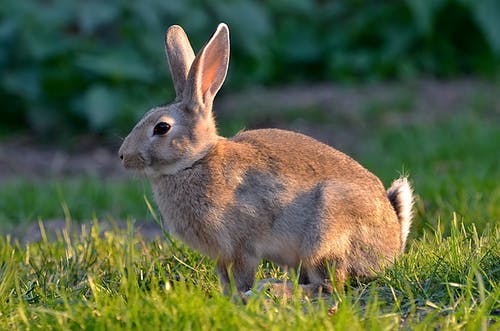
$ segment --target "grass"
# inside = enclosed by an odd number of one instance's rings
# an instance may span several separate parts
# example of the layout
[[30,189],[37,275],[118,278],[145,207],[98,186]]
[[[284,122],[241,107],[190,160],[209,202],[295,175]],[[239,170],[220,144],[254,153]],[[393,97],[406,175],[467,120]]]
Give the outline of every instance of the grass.
[[74,221],[88,221],[93,219],[94,215],[101,217],[112,217],[118,219],[125,219],[131,215],[140,220],[150,219],[147,207],[144,203],[144,195],[152,196],[149,184],[146,180],[132,179],[121,181],[113,181],[97,178],[66,178],[55,180],[47,179],[30,180],[21,178],[9,180],[3,183],[0,192],[0,221],[4,226],[31,223],[40,219],[44,220],[68,217],[67,212]]
[[[459,114],[446,121],[429,125],[404,127],[393,130],[383,130],[378,138],[362,148],[358,159],[377,174],[388,184],[393,177],[398,165],[404,162],[402,172],[408,172],[419,197],[417,207],[418,217],[415,232],[420,235],[425,227],[437,227],[440,217],[450,218],[453,213],[457,213],[463,222],[470,225],[474,224],[482,230],[489,223],[500,221],[500,155],[498,149],[500,138],[500,130],[498,123],[489,118],[477,117],[471,114]],[[450,233],[447,221],[439,224],[446,233]]]
[[[500,330],[500,155],[498,151],[500,128],[492,118],[471,112],[458,114],[449,119],[432,123],[391,126],[383,124],[384,112],[377,108],[371,116],[376,132],[351,154],[379,176],[386,185],[401,172],[409,172],[417,194],[416,219],[406,253],[374,281],[367,284],[352,284],[330,298],[311,300],[293,297],[288,303],[261,293],[243,305],[223,296],[215,275],[213,262],[178,243],[162,239],[147,242],[133,230],[134,219],[152,223],[157,218],[144,201],[152,199],[149,187],[145,180],[114,181],[92,178],[40,179],[36,181],[14,179],[3,183],[0,192],[0,222],[4,235],[0,237],[0,329],[104,330],[117,329],[192,329],[196,330],[229,329],[301,330],[344,329],[390,330],[395,329]],[[56,218],[73,223],[84,222],[80,234],[64,228],[53,241],[42,235],[42,241],[24,243],[8,234],[18,226]],[[284,277],[283,273],[271,263],[263,262],[257,277]],[[101,231],[103,222],[128,219],[128,230]]]
[[[168,245],[163,241],[144,242],[139,236],[134,236],[131,227],[126,231],[107,232],[104,236],[99,235],[99,225],[97,221],[77,237],[63,230],[59,240],[52,242],[45,240],[23,246],[5,237],[0,240],[0,258],[2,262],[0,270],[0,329],[85,329],[94,330],[125,329],[198,329],[202,330],[225,329],[295,329],[300,330],[344,328],[369,330],[406,328],[411,329],[495,329],[500,327],[500,265],[500,228],[496,227],[479,234],[474,227],[467,228],[453,220],[450,237],[445,237],[438,231],[413,242],[405,255],[375,281],[369,284],[352,286],[331,298],[311,301],[294,298],[288,303],[259,294],[246,305],[235,303],[222,295],[214,273],[213,263],[181,245]],[[335,314],[329,314],[334,299],[337,303]],[[269,272],[263,267],[260,271],[260,277]]]

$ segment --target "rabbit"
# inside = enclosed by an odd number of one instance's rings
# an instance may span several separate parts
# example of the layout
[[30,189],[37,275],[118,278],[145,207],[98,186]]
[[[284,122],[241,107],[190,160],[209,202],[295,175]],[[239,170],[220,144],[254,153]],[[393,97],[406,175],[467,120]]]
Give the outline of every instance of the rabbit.
[[214,98],[224,82],[228,68],[230,50],[228,26],[221,22],[212,36],[196,56],[183,29],[175,24],[166,31],[165,50],[174,85],[176,97],[172,103],[150,109],[125,138],[118,154],[125,168],[143,174],[150,180],[155,199],[168,231],[189,246],[216,261],[216,268],[224,293],[232,293],[234,286],[239,293],[247,293],[254,285],[256,271],[261,260],[266,259],[284,267],[300,271],[299,282],[310,289],[332,291],[332,279],[335,286],[342,286],[348,277],[370,279],[403,252],[412,221],[413,191],[406,177],[397,178],[387,192],[377,177],[344,153],[303,134],[277,129],[263,129],[243,131],[231,138],[225,138],[218,135],[212,108]]

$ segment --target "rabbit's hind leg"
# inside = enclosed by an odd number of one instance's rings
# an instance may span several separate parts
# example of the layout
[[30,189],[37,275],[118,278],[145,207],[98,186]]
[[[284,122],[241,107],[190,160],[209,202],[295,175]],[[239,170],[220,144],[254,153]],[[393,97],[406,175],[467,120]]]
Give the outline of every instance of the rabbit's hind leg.
[[225,295],[232,293],[234,286],[238,293],[243,293],[251,289],[254,284],[256,271],[258,266],[259,260],[258,258],[250,256],[243,256],[233,259],[230,262],[218,261],[216,269]]

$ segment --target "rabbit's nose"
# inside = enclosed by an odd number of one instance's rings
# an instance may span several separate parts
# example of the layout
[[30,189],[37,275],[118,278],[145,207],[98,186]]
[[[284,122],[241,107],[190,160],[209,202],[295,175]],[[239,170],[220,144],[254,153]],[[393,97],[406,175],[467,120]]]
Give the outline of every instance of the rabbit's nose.
[[123,146],[122,145],[118,151],[118,155],[121,161],[122,159],[122,162],[125,158],[125,154]]

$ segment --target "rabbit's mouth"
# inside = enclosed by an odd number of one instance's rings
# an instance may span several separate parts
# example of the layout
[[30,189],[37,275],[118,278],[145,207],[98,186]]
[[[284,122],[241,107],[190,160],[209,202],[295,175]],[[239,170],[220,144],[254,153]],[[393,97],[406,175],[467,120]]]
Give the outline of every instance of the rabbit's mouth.
[[122,159],[122,163],[125,169],[126,169],[140,175],[144,175],[151,178],[163,175],[171,175],[176,173],[184,167],[182,162],[177,162],[169,163],[164,160],[157,159],[153,158],[152,159],[146,158],[140,154],[134,155],[123,155]]
[[119,156],[122,160],[122,163],[124,167],[128,170],[136,171],[140,172],[145,170],[144,169],[148,166],[147,161],[142,155],[138,154],[132,155],[123,154]]

